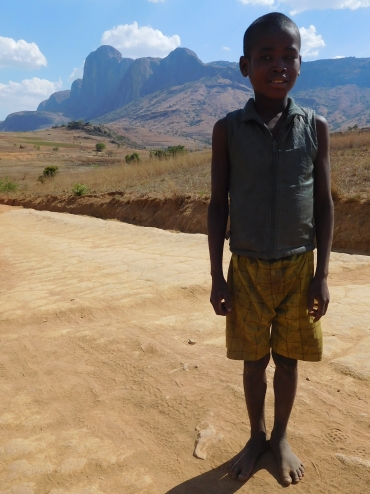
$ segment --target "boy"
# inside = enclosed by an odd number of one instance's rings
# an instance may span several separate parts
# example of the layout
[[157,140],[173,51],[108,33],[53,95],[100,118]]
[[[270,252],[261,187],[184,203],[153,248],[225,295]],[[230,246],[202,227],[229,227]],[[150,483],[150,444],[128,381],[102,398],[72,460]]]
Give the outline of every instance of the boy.
[[[256,97],[248,101],[244,109],[230,113],[214,125],[212,149],[212,192],[208,216],[208,225],[212,283],[211,302],[217,315],[226,316],[227,357],[244,361],[244,391],[251,429],[251,437],[241,452],[231,461],[229,473],[235,479],[246,481],[251,475],[258,457],[270,446],[277,460],[283,485],[300,482],[304,474],[304,466],[288,445],[286,430],[296,393],[297,381],[297,360],[320,361],[322,356],[322,334],[319,320],[326,312],[329,301],[327,278],[333,226],[333,206],[330,189],[329,138],[328,126],[324,118],[315,115],[313,111],[298,107],[288,95],[300,73],[300,33],[295,23],[283,14],[271,13],[256,20],[247,30],[244,37],[244,55],[240,59],[240,70],[244,77],[249,77]],[[265,370],[270,359],[270,346],[276,367],[274,378],[275,410],[274,423],[269,442],[266,435],[264,408],[267,381]],[[223,248],[229,210],[228,196],[230,196],[230,249],[232,253],[227,284],[222,271]],[[313,267],[314,236],[317,244],[317,265],[314,275]]]

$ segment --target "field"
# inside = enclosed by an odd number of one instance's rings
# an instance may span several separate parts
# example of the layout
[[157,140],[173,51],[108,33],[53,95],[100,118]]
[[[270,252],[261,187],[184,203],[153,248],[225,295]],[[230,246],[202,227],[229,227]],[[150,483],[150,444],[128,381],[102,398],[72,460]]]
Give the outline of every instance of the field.
[[[110,137],[92,136],[80,130],[68,130],[60,128],[26,133],[0,133],[0,183],[14,183],[18,194],[42,195],[44,194],[71,195],[74,183],[85,184],[90,194],[100,194],[114,191],[129,193],[140,196],[145,195],[160,197],[190,194],[208,198],[210,191],[210,168],[211,152],[209,148],[189,152],[166,160],[150,159],[150,149],[139,149],[125,145],[117,146]],[[331,135],[331,146],[332,186],[334,196],[346,200],[362,201],[370,198],[370,132],[350,131],[350,132]],[[52,179],[45,180],[42,184],[38,179],[47,165],[59,167],[58,174]],[[124,157],[135,152],[139,154],[140,162],[127,164]],[[95,145],[101,142],[107,145],[103,152],[96,152]]]

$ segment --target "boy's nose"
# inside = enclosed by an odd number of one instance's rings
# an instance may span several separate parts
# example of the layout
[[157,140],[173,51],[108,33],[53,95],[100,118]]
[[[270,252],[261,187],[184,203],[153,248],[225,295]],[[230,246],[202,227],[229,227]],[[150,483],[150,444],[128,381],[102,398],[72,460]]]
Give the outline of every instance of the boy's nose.
[[286,65],[285,65],[284,61],[278,61],[273,69],[273,71],[277,72],[282,73],[287,71]]

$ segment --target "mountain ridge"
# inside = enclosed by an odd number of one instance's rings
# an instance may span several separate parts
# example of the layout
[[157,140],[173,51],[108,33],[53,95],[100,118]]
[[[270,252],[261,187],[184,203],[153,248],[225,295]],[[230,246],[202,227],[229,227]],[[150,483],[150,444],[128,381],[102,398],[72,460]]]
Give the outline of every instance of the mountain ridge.
[[[14,131],[24,129],[34,130],[47,126],[49,122],[80,119],[125,126],[158,126],[173,135],[181,135],[208,143],[214,121],[231,111],[242,106],[253,93],[248,79],[243,78],[236,62],[219,61],[203,63],[194,52],[186,48],[177,48],[164,58],[145,57],[137,59],[123,58],[119,51],[108,45],[103,45],[86,57],[83,78],[73,81],[71,89],[54,93],[46,100],[41,102],[35,112],[17,112],[10,115],[0,124],[0,131]],[[328,119],[331,130],[339,130],[356,123],[360,126],[370,126],[370,58],[348,58],[302,62],[301,74],[291,94],[301,106],[310,106]]]

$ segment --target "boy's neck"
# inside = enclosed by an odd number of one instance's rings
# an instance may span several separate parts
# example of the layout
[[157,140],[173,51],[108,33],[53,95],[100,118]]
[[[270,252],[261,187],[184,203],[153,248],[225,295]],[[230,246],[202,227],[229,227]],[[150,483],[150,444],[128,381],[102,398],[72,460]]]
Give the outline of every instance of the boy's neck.
[[279,119],[282,114],[288,105],[288,95],[283,99],[269,99],[264,96],[259,94],[255,94],[255,108],[257,112],[266,125],[269,126],[269,123],[277,119]]

